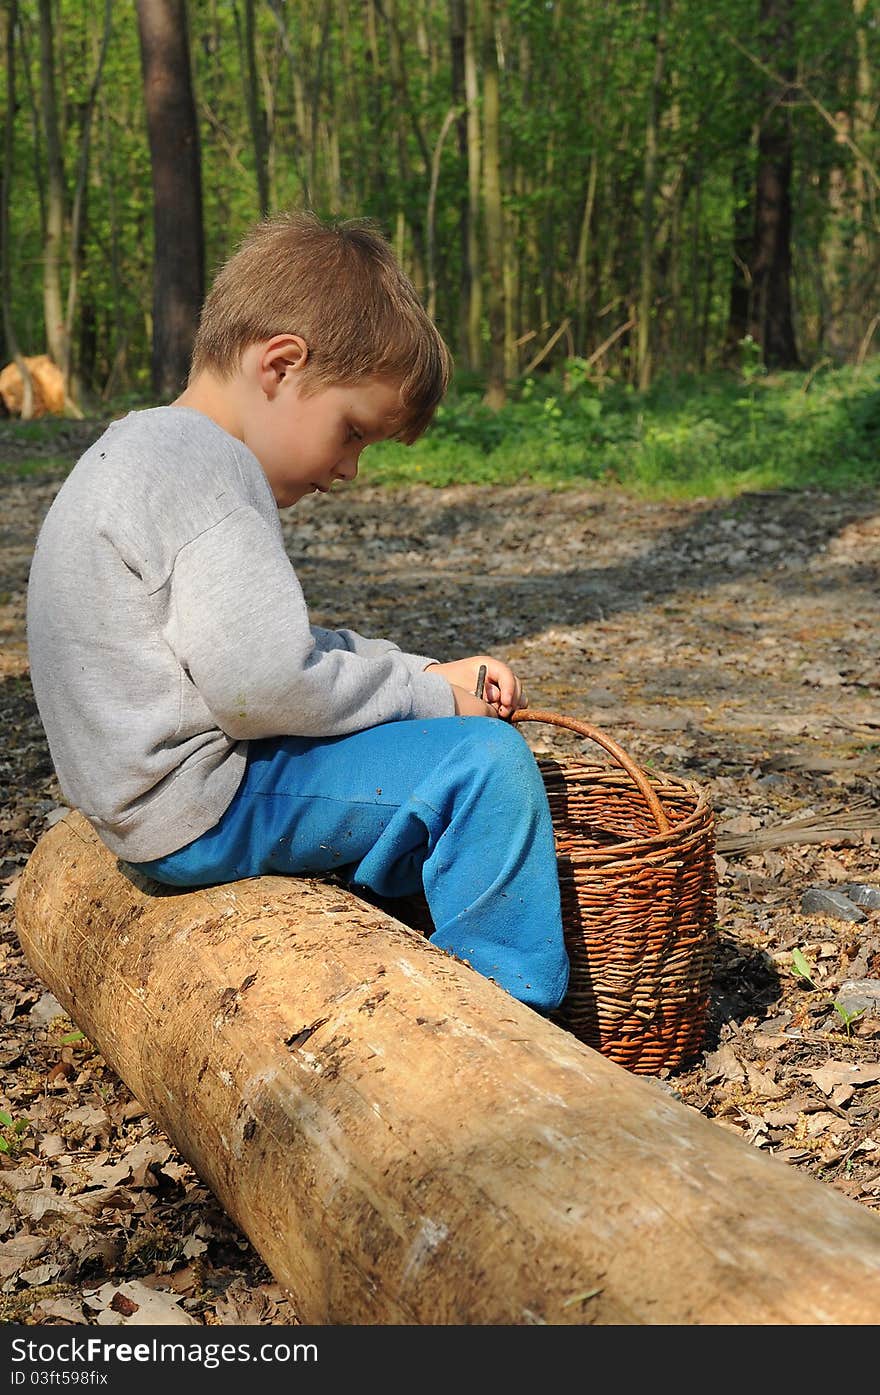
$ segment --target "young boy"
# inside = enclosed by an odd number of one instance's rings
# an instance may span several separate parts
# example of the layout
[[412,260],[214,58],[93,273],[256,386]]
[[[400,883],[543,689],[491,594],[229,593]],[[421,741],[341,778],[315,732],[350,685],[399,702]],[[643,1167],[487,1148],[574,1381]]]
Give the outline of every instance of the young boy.
[[[384,239],[365,223],[324,224],[310,215],[289,214],[260,222],[221,270],[203,309],[187,388],[172,405],[128,413],[82,456],[56,497],[39,535],[28,586],[28,646],[35,695],[64,797],[87,816],[111,851],[166,885],[201,886],[266,874],[343,873],[353,889],[391,898],[424,890],[436,930],[430,939],[544,1013],[560,1003],[568,980],[551,821],[540,772],[524,739],[506,722],[521,698],[521,684],[507,664],[484,654],[448,663],[403,652],[392,642],[310,625],[301,587],[284,549],[277,510],[356,475],[362,449],[386,437],[412,443],[427,426],[448,384],[449,353]],[[479,665],[487,665],[484,699],[475,695]]]

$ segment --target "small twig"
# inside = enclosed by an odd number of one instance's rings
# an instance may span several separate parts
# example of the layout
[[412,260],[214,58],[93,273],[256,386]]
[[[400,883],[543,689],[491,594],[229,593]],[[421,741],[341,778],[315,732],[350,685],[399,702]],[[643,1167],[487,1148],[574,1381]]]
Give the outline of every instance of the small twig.
[[864,336],[859,349],[856,360],[856,366],[861,367],[864,362],[870,342],[880,322],[880,314],[873,317]]
[[631,318],[622,324],[609,336],[603,342],[589,357],[586,361],[588,367],[592,367],[618,339],[627,331],[633,328],[637,322],[635,318]]
[[533,357],[523,371],[525,376],[532,372],[547,356],[558,341],[566,331],[570,323],[570,318],[566,317],[541,350]]
[[813,366],[806,377],[801,389],[803,393],[807,394],[814,379],[821,369],[832,364],[833,360],[828,356],[824,356]]
[[476,687],[475,690],[475,695],[478,699],[482,699],[487,672],[487,666],[484,664],[479,667]]

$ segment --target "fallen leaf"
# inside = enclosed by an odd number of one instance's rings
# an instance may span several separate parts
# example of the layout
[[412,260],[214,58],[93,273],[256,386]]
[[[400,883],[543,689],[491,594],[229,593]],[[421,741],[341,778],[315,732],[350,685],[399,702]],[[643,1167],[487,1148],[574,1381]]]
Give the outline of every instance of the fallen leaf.
[[45,1252],[49,1244],[48,1238],[41,1236],[22,1234],[0,1243],[0,1278],[7,1278],[16,1274],[26,1265]]
[[61,1271],[62,1265],[58,1263],[47,1262],[31,1269],[20,1271],[19,1276],[20,1281],[30,1287],[38,1287],[50,1283]]
[[162,1289],[151,1288],[141,1281],[131,1280],[117,1286],[108,1282],[98,1289],[84,1292],[84,1300],[89,1308],[97,1311],[97,1324],[102,1325],[123,1325],[130,1321],[145,1325],[197,1325],[196,1320],[181,1309],[179,1296]]
[[44,1026],[57,1018],[65,1015],[65,1010],[54,995],[49,992],[45,992],[34,1005],[29,1014],[30,1019],[36,1026]]
[[132,1299],[121,1292],[117,1292],[108,1306],[115,1312],[122,1314],[125,1317],[130,1317],[139,1310],[139,1305]]
[[77,1324],[84,1324],[85,1318],[82,1304],[64,1296],[43,1300],[34,1308],[34,1317],[37,1321],[44,1322],[48,1319],[55,1318]]
[[787,1093],[785,1089],[777,1084],[771,1073],[759,1069],[750,1063],[746,1063],[749,1088],[753,1094],[760,1098],[779,1099]]
[[707,1055],[705,1061],[706,1079],[708,1083],[714,1080],[723,1080],[739,1082],[744,1082],[746,1078],[746,1071],[730,1045],[723,1045],[713,1052]]
[[855,1086],[880,1082],[880,1065],[873,1066],[840,1062],[829,1062],[822,1066],[805,1072],[826,1095],[830,1095],[836,1085],[849,1084]]
[[805,1131],[809,1137],[814,1138],[825,1132],[841,1133],[852,1127],[849,1123],[833,1113],[826,1111],[817,1111],[806,1116],[804,1125]]

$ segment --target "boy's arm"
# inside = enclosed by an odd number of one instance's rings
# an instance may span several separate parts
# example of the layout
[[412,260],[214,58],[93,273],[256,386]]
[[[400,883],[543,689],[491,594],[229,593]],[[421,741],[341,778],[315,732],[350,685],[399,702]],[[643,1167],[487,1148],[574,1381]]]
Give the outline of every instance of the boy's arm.
[[455,698],[447,678],[414,666],[394,645],[369,640],[370,654],[355,652],[342,642],[325,649],[312,632],[300,583],[281,545],[266,520],[255,509],[240,508],[187,544],[174,561],[166,639],[223,731],[237,740],[274,735],[339,735],[395,719],[453,715]]
[[398,645],[386,639],[365,637],[352,630],[346,628],[335,630],[311,625],[311,631],[317,648],[329,653],[332,649],[345,649],[366,658],[375,658],[388,653],[395,653],[407,666],[412,673],[424,672],[428,666],[440,662],[432,657],[413,654],[401,650]]

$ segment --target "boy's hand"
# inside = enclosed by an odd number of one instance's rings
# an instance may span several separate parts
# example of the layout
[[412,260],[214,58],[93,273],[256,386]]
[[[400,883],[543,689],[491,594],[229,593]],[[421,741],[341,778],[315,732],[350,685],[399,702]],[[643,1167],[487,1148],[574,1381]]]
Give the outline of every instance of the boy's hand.
[[[508,665],[487,655],[479,655],[449,663],[428,665],[427,671],[432,671],[443,675],[454,689],[461,689],[475,706],[469,706],[466,712],[463,708],[460,715],[495,715],[507,720],[521,704],[523,684]],[[481,665],[486,665],[486,676],[482,701],[474,696]],[[455,692],[457,713],[460,693]]]
[[[471,715],[498,718],[499,714],[496,707],[490,705],[467,690],[454,684],[450,684],[455,702],[455,715]],[[434,665],[435,669],[442,666]]]

